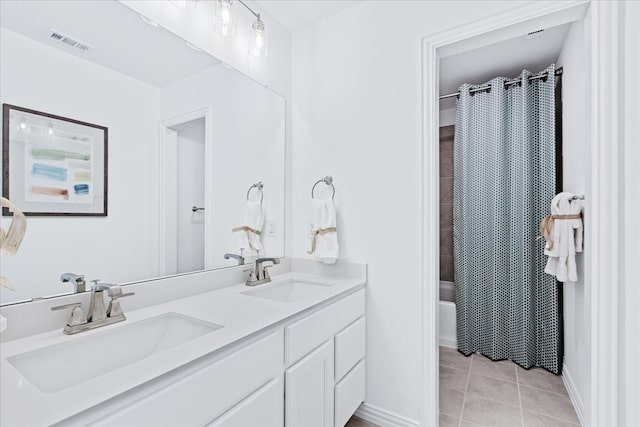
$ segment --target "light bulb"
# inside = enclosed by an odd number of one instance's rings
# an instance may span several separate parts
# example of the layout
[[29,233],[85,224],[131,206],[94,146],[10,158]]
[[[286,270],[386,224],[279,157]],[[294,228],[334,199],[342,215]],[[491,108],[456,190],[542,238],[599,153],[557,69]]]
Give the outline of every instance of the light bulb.
[[267,45],[264,22],[258,17],[252,26],[253,34],[249,50],[249,54],[256,57],[262,56],[266,56]]
[[27,125],[25,119],[22,119],[19,124],[19,129],[24,131],[25,129],[26,131]]
[[220,35],[224,37],[231,37],[235,36],[237,28],[237,20],[235,17],[235,11],[233,7],[233,0],[217,0],[215,4],[215,9],[214,30]]
[[170,0],[170,3],[174,6],[180,9],[187,10],[193,9],[196,7],[199,0]]
[[54,134],[54,130],[52,122],[47,125],[47,135],[49,136],[53,136]]
[[228,24],[231,22],[231,15],[230,11],[229,6],[228,4],[223,4],[221,14],[221,16],[223,23]]

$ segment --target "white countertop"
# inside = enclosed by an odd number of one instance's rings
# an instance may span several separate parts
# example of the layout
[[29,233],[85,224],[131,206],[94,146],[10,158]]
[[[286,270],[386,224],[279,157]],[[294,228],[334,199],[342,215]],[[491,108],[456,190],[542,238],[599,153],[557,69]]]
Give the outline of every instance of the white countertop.
[[[0,345],[0,423],[3,427],[49,425],[60,421],[201,357],[225,348],[267,328],[339,296],[348,294],[364,285],[366,278],[338,278],[306,273],[293,272],[275,276],[272,283],[249,288],[242,284],[171,301],[125,313],[127,321],[70,336],[62,334],[63,325],[57,330],[5,342]],[[44,393],[28,382],[7,360],[12,356],[56,344],[67,342],[163,314],[173,312],[223,326],[223,328],[148,357],[103,375],[55,393]],[[250,289],[265,288],[292,279],[330,285],[322,295],[300,299],[289,302],[282,302],[240,294]]]

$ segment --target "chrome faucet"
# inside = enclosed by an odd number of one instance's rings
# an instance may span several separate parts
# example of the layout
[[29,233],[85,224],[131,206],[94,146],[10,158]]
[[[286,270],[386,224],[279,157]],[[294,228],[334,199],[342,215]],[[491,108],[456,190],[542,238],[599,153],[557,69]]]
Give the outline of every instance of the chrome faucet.
[[230,253],[225,253],[224,255],[224,259],[228,259],[232,258],[237,260],[238,265],[244,265],[245,263],[245,259],[243,255],[244,249],[241,249],[241,251],[239,255],[238,254]]
[[[255,262],[255,269],[253,270],[249,269],[244,271],[250,271],[249,275],[245,284],[247,286],[255,286],[257,285],[271,282],[271,279],[267,269],[280,262],[279,258],[257,258]],[[271,262],[273,265],[262,266],[262,262]]]
[[86,277],[83,275],[77,275],[73,273],[65,273],[61,275],[60,280],[64,283],[71,282],[74,286],[74,293],[82,293],[86,291],[86,283],[84,279]]
[[[70,335],[115,323],[122,321],[126,319],[120,305],[119,298],[130,296],[135,294],[132,292],[123,294],[121,286],[115,285],[102,284],[97,280],[93,280],[94,284],[91,288],[91,296],[88,314],[85,313],[80,302],[52,307],[51,310],[59,310],[69,308],[73,309],[63,331],[64,333]],[[107,291],[110,301],[108,307],[105,308],[103,292]]]

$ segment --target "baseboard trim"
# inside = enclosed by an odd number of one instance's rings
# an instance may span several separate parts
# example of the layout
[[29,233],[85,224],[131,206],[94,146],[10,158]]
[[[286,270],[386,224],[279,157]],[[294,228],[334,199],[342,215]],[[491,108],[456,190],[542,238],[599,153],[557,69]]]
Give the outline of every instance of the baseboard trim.
[[394,413],[366,403],[363,403],[358,409],[354,415],[364,420],[375,424],[381,427],[419,427],[420,425],[418,421],[401,416]]
[[569,370],[566,365],[563,365],[563,369],[562,376],[563,382],[568,392],[571,401],[573,405],[581,425],[582,426],[586,425],[584,417],[584,406],[581,398],[578,392]]
[[457,339],[452,339],[440,336],[439,339],[439,345],[456,349],[458,348],[457,343]]

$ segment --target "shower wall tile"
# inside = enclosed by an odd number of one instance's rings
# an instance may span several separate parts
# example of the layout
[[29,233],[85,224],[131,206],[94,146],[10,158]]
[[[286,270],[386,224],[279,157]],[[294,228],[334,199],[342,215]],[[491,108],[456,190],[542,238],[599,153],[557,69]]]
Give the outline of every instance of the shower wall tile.
[[453,229],[440,229],[440,253],[442,257],[442,255],[449,256],[453,256]]
[[453,151],[442,151],[440,154],[440,177],[446,177],[453,178]]
[[448,126],[444,126],[439,128],[439,137],[441,142],[444,140],[453,140],[454,136],[454,131],[455,127],[452,125]]
[[440,203],[440,229],[452,228],[453,220],[453,203]]
[[446,126],[439,129],[440,142],[439,147],[440,160],[439,158],[440,179],[440,280],[447,281],[453,281],[453,235],[452,231],[453,225],[453,168],[454,126]]
[[[446,178],[441,176],[440,181],[440,203],[452,203],[453,197],[453,178],[451,177]],[[441,226],[442,228],[442,223]]]
[[453,256],[440,255],[440,280],[453,282],[454,280]]

